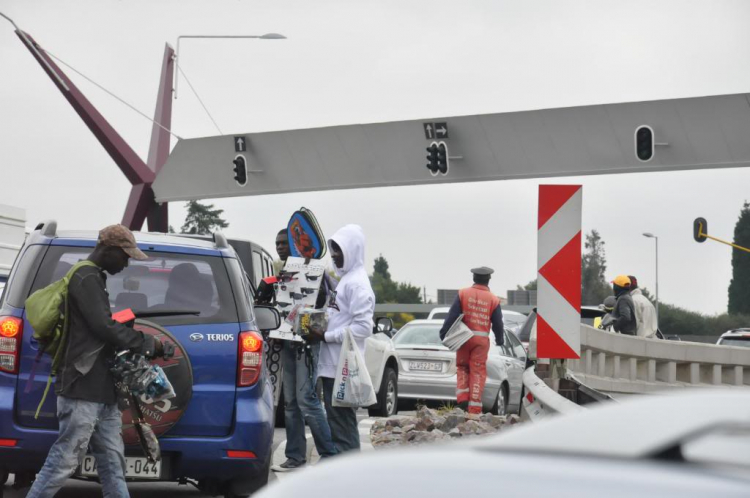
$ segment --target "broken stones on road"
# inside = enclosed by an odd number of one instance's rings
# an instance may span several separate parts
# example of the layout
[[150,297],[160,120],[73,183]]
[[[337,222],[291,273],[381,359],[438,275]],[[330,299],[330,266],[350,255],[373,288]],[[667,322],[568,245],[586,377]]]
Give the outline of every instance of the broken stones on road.
[[426,407],[421,407],[414,416],[396,416],[376,421],[371,427],[371,442],[375,448],[418,444],[459,439],[470,437],[479,437],[496,433],[502,430],[504,426],[514,425],[520,421],[518,415],[502,416],[497,416],[489,414],[470,414],[458,408],[442,413]]

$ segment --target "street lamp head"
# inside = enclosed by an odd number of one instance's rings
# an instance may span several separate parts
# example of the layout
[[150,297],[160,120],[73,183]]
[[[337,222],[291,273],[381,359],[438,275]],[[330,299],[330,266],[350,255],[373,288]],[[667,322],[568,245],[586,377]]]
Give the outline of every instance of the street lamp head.
[[650,233],[646,232],[648,233],[643,233],[642,235],[649,238],[655,238],[656,236],[654,234]]
[[287,38],[283,35],[276,33],[268,33],[258,37],[261,39],[285,39]]

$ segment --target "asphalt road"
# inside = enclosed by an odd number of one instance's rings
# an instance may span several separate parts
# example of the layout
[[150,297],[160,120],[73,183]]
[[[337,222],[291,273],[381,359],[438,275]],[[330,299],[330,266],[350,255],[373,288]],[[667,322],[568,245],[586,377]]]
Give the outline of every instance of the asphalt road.
[[[200,498],[212,496],[201,492],[192,485],[181,485],[171,482],[161,482],[155,483],[140,482],[128,484],[128,488],[132,498],[152,498],[156,496],[160,498]],[[98,498],[102,496],[100,487],[98,483],[70,479],[58,493],[55,498]],[[284,460],[283,447],[279,448],[286,439],[285,429],[277,428],[274,432],[273,448],[275,453],[273,463],[279,463]],[[369,445],[369,426],[374,419],[368,418],[366,410],[359,410],[358,417],[360,424],[360,433],[364,451]],[[18,491],[11,489],[14,477],[12,474],[3,488],[4,494],[0,494],[0,498],[20,498],[25,496],[26,490]],[[269,477],[269,483],[276,481],[278,476],[271,470]],[[312,447],[311,439],[307,446]],[[398,412],[402,414],[414,412]]]
[[[138,482],[140,483],[129,483],[128,488],[132,498],[152,498],[157,496],[161,498],[200,498],[212,496],[201,492],[192,485],[181,485],[171,482],[149,483]],[[102,498],[101,488],[98,483],[69,479],[65,486],[56,494],[55,498]],[[3,488],[4,493],[1,498],[20,498],[26,495],[26,490],[18,491],[12,489],[13,474]],[[285,430],[277,428],[274,432],[274,450],[286,439]],[[274,472],[270,472],[269,483],[275,481],[276,477]]]

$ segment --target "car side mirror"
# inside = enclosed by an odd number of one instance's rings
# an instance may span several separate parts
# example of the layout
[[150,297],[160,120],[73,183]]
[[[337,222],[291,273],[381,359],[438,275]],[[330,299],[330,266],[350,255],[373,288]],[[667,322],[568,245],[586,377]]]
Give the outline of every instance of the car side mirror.
[[261,331],[277,330],[281,324],[281,318],[279,312],[275,308],[270,306],[256,305],[254,308],[257,328]]
[[393,333],[393,323],[391,318],[387,317],[380,317],[375,320],[375,333],[381,332],[385,334],[389,337],[392,337]]

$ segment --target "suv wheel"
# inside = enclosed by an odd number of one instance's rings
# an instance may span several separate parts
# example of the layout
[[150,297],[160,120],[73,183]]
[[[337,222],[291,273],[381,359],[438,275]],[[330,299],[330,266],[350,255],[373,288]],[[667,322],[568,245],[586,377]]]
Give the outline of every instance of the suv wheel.
[[386,367],[384,371],[382,382],[377,397],[378,403],[368,408],[368,416],[388,417],[396,414],[398,410],[398,379],[396,371],[390,367]]

